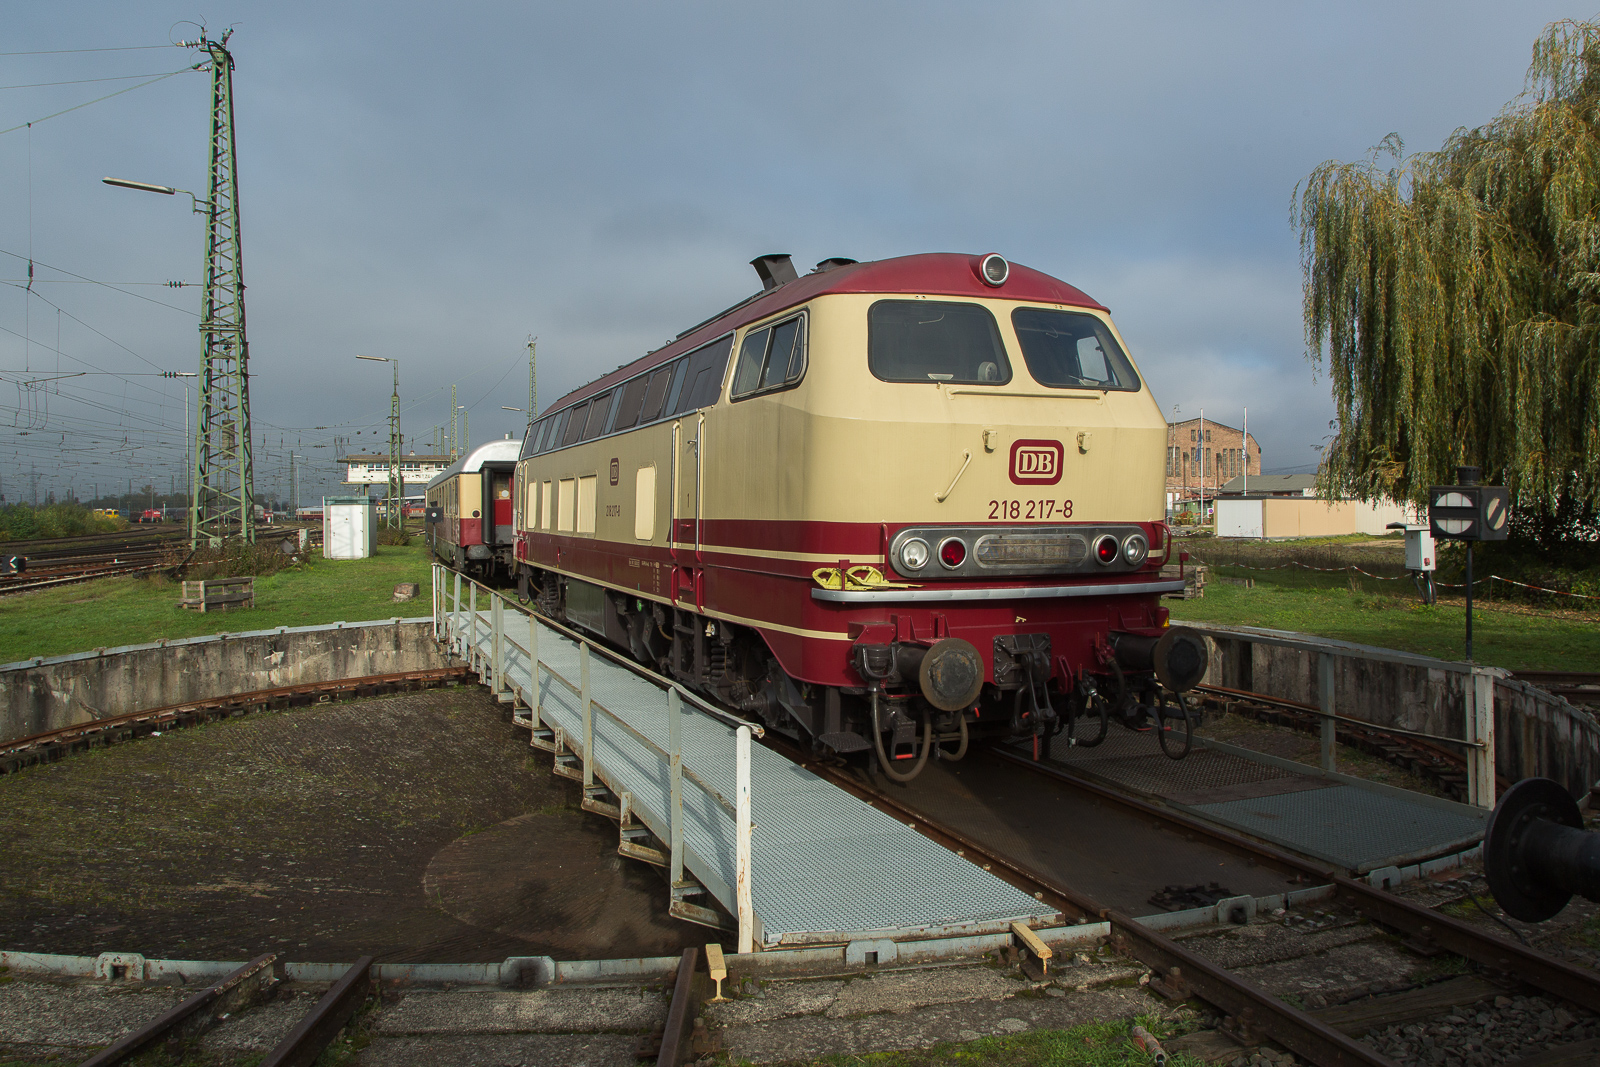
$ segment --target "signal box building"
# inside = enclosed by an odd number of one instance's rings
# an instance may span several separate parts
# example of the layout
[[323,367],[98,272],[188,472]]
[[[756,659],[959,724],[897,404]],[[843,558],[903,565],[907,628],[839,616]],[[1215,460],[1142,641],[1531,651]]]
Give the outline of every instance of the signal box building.
[[1239,429],[1207,419],[1197,418],[1168,425],[1166,467],[1166,492],[1169,511],[1181,507],[1187,501],[1199,499],[1202,495],[1208,500],[1218,495],[1224,485],[1233,479],[1247,474],[1252,478],[1261,474],[1261,452],[1255,438]]

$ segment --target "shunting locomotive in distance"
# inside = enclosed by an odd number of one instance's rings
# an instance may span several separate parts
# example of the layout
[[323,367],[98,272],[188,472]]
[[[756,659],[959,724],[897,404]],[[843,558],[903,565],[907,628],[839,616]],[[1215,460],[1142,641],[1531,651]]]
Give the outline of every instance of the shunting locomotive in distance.
[[546,614],[599,636],[656,669],[817,750],[863,754],[903,781],[934,758],[960,758],[974,736],[1034,738],[1036,754],[1065,728],[1077,743],[1097,743],[1111,713],[1182,714],[1181,695],[1204,673],[1206,646],[1194,632],[1169,627],[1159,595],[1182,587],[1158,575],[1171,541],[1162,520],[1165,421],[1104,308],[1075,287],[996,255],[926,254],[869,262],[830,258],[800,277],[786,255],[753,260],[764,289],[657,350],[565,396],[529,429],[516,466],[514,566],[522,595]]

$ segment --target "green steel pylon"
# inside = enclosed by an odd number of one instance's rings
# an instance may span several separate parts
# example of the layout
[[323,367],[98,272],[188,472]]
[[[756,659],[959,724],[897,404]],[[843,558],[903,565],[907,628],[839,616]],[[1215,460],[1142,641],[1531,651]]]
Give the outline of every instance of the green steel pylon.
[[216,42],[202,37],[189,45],[209,53],[212,78],[212,107],[205,277],[200,330],[202,338],[190,518],[191,546],[204,541],[215,547],[231,536],[248,543],[254,541],[254,506],[251,426],[248,389],[248,364],[231,76],[234,62],[226,46],[231,28]]

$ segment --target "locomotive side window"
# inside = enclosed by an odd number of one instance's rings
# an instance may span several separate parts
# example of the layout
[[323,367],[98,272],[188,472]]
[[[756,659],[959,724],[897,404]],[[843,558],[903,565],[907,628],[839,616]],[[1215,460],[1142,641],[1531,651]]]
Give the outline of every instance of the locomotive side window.
[[732,336],[730,335],[697,348],[686,357],[687,368],[683,376],[685,383],[678,402],[672,409],[673,415],[713,405],[719,398],[732,345]]
[[923,382],[938,381],[965,384],[1003,384],[1011,380],[1011,370],[995,320],[983,305],[953,302],[885,300],[874,303],[868,311],[869,341],[868,346],[869,368],[878,379],[893,382]]
[[1104,323],[1093,315],[1038,308],[1017,308],[1011,316],[1029,371],[1037,382],[1049,387],[1084,388],[1121,391],[1139,391],[1140,381],[1130,362]]
[[730,392],[733,399],[742,399],[753,394],[793,386],[803,377],[806,363],[805,316],[799,316],[748,334],[743,343]]
[[561,532],[573,532],[575,512],[575,479],[562,479],[557,482],[556,529]]
[[540,514],[541,520],[540,528],[547,530],[552,529],[553,523],[552,488],[552,482],[547,480],[542,483],[541,498],[541,510]]
[[653,539],[655,526],[656,481],[656,471],[654,466],[639,467],[636,476],[635,511],[634,535],[636,540],[649,541]]
[[580,439],[586,441],[591,440],[599,436],[609,413],[613,394],[609,391],[595,398],[590,402],[584,428]]
[[598,479],[596,475],[579,477],[577,485],[577,497],[576,532],[582,534],[594,534],[596,527],[597,493]]
[[673,374],[676,365],[672,364],[657,370],[650,378],[639,419],[640,424],[647,423],[659,418]]
[[612,429],[616,431],[631,428],[638,422],[650,378],[646,375],[641,375],[628,382],[623,388],[616,417]]
[[573,407],[570,411],[565,432],[560,442],[563,447],[577,443],[581,437],[587,420],[588,402],[583,402]]

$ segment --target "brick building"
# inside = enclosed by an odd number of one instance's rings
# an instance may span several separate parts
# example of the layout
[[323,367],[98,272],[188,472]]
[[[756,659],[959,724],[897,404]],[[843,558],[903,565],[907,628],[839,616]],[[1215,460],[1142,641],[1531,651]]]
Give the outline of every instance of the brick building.
[[1198,498],[1203,491],[1207,499],[1214,497],[1225,483],[1244,474],[1255,476],[1262,472],[1260,448],[1253,435],[1247,438],[1242,430],[1212,421],[1198,418],[1168,425],[1166,484],[1169,507],[1176,506],[1179,502]]

